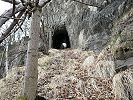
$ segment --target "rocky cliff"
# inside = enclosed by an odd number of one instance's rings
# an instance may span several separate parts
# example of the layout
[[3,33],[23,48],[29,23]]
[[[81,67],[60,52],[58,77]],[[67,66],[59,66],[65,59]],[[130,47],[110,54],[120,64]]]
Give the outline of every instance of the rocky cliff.
[[[51,34],[51,38],[50,45],[54,44],[53,43],[54,34],[56,34],[60,31],[63,26],[68,33],[68,35],[70,39],[69,41],[71,46],[71,48],[78,48],[84,50],[91,50],[94,52],[99,54],[99,55],[96,61],[92,61],[94,65],[97,68],[92,68],[91,70],[91,67],[88,68],[89,72],[89,74],[93,76],[108,77],[114,77],[113,80],[114,85],[115,89],[115,96],[118,100],[123,98],[125,100],[129,100],[133,99],[132,94],[133,94],[133,90],[130,88],[133,86],[132,81],[131,83],[130,79],[132,76],[130,73],[130,75],[126,72],[121,72],[131,68],[132,68],[133,64],[133,44],[132,40],[133,36],[133,7],[132,9],[133,4],[133,0],[78,0],[54,0],[44,7],[43,11],[43,15],[44,23],[46,26],[46,30],[50,30],[49,33]],[[127,81],[127,85],[124,83],[126,79],[123,79],[124,75],[128,77],[130,77]],[[90,59],[94,59],[95,58],[91,57],[86,61],[90,63],[91,61]],[[86,66],[90,66],[87,62]],[[125,86],[130,85],[131,87],[127,87]],[[117,89],[121,91],[122,92],[118,92]],[[58,30],[58,32],[54,31]]]
[[[54,0],[44,7],[43,12],[44,25],[46,26],[46,30],[52,35],[56,34],[54,31],[58,29],[59,31],[60,29],[60,27],[64,26],[66,29],[68,33],[70,40],[71,48],[79,48],[87,50],[90,49],[88,50],[100,51],[107,46],[108,43],[110,43],[111,38],[114,33],[115,32],[112,32],[114,25],[114,24],[117,20],[121,19],[121,17],[131,9],[133,2],[132,0],[83,0],[85,1],[79,0],[79,3],[78,0]],[[52,43],[51,41],[51,43],[50,46]]]

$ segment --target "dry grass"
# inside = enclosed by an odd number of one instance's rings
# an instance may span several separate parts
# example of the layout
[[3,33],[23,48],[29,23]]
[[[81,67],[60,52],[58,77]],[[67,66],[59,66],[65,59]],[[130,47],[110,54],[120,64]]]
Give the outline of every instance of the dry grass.
[[[88,72],[89,66],[87,67],[83,67],[82,65],[85,59],[89,56],[95,53],[77,50],[60,50],[62,51],[56,50],[50,50],[50,55],[48,56],[42,56],[39,60],[39,65],[38,70],[39,68],[38,88],[38,94],[42,96],[51,100],[114,100],[113,86],[112,77],[106,77],[94,76],[95,74],[90,76]],[[24,74],[23,68],[14,68],[10,73],[8,77],[1,80],[0,81],[0,86],[1,90],[0,91],[2,100],[8,100],[9,98],[13,100],[17,97],[21,95],[22,87],[23,76]],[[95,65],[94,69],[98,69]],[[104,67],[103,69],[100,70],[104,70]]]

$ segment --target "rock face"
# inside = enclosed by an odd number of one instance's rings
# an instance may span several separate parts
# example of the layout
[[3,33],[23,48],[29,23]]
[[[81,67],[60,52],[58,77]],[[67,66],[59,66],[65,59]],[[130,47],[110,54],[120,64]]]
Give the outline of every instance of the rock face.
[[[43,12],[44,26],[45,24],[46,31],[48,31],[50,39],[49,44],[50,45],[52,45],[53,41],[53,35],[56,34],[55,31],[56,30],[60,31],[61,27],[65,27],[65,28],[68,33],[68,34],[70,41],[71,48],[78,48],[84,50],[91,50],[99,54],[97,55],[92,55],[87,58],[84,62],[83,64],[84,68],[88,67],[88,75],[94,77],[98,77],[113,78],[113,79],[114,87],[113,85],[114,90],[116,90],[120,88],[116,83],[120,80],[120,86],[124,87],[123,88],[122,93],[116,93],[117,91],[115,93],[116,99],[120,100],[123,95],[123,100],[131,100],[133,99],[132,95],[133,91],[131,88],[132,88],[132,82],[128,82],[130,86],[129,89],[125,90],[126,87],[122,81],[123,73],[120,72],[127,72],[127,69],[132,68],[133,62],[133,28],[133,0],[81,0],[77,1],[67,0],[53,0],[48,4],[44,7]],[[130,75],[127,75],[127,77],[130,77],[129,81],[132,79]]]
[[121,99],[126,100],[132,100],[133,98],[133,70],[128,70],[128,71],[120,73],[115,75],[113,79],[113,83],[115,98],[117,100],[123,100]]
[[44,24],[48,31],[49,30],[50,30],[51,36],[51,38],[54,33],[54,30],[62,26],[65,26],[67,30],[70,39],[71,47],[72,48],[78,48],[78,47],[82,49],[88,50],[88,49],[96,51],[100,51],[110,42],[112,34],[112,29],[115,22],[117,20],[126,12],[131,8],[133,1],[131,0],[84,0],[83,3],[70,0],[54,0],[44,7],[43,12],[43,14]]

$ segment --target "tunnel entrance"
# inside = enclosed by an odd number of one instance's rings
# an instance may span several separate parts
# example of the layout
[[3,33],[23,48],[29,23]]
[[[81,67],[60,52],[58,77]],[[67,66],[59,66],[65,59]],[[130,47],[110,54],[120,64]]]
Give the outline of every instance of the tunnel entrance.
[[63,49],[62,47],[62,43],[63,45],[65,42],[66,46],[65,48],[70,48],[70,40],[68,34],[68,33],[65,27],[57,29],[54,31],[54,35],[52,37],[52,47],[56,49]]

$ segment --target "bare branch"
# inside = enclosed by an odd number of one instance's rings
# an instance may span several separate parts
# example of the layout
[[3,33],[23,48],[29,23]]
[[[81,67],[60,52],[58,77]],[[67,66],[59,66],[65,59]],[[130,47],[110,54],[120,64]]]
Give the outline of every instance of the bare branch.
[[[12,4],[14,2],[11,0],[3,0],[1,1],[7,2]],[[15,0],[15,5],[19,5],[17,4],[22,3],[20,2]]]
[[[13,16],[12,11],[13,9],[12,8],[2,14],[0,20],[0,28],[8,19],[9,21],[9,18]],[[16,14],[17,13],[25,9],[26,9],[22,4],[18,4],[20,5],[17,5],[14,13]]]
[[35,6],[38,6],[39,2],[39,0],[35,0]]
[[12,30],[13,31],[9,33],[14,33],[19,29],[23,30],[22,29],[21,26],[22,26],[26,18],[26,17],[25,15],[23,19],[20,23],[19,21],[19,27],[17,24],[16,27]]
[[[0,38],[0,43],[2,43],[4,39],[6,39],[11,33],[11,31],[18,22],[20,20],[14,20],[10,26],[9,27],[3,35],[2,33],[2,36]],[[24,11],[22,11],[18,14],[17,18],[21,18],[21,17],[24,13]]]
[[44,0],[41,0],[38,5],[41,7],[43,7],[48,3],[52,0],[48,0],[44,2]]
[[17,53],[13,54],[18,56],[16,56],[16,57],[9,61],[12,62],[17,58],[23,54],[26,55],[27,50],[24,51],[21,51]]
[[0,16],[0,18],[4,18],[13,19],[22,20],[24,19],[19,18],[15,18],[11,17]]
[[12,14],[15,19],[15,0],[11,0],[13,1],[13,7]]
[[97,7],[100,7],[98,5],[94,4],[90,4],[86,3],[76,0],[71,0],[85,5]]
[[22,4],[26,3],[26,1],[24,0],[20,0]]

